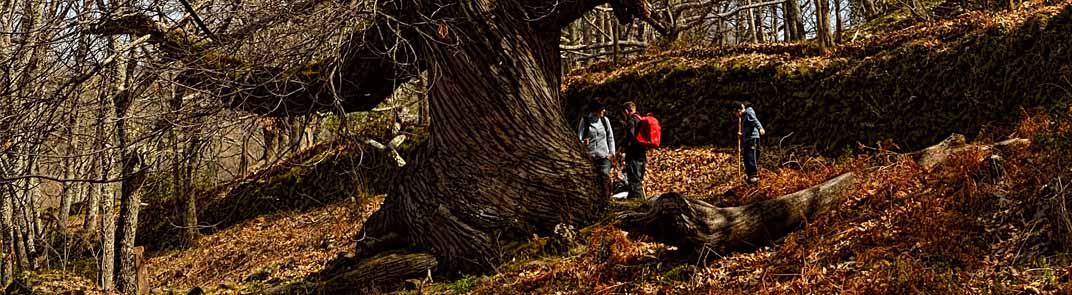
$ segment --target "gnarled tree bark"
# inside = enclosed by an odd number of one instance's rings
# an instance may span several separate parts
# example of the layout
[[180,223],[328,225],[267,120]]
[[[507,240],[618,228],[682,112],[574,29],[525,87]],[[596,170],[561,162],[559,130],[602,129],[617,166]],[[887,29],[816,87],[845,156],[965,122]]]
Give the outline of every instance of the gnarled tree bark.
[[854,173],[846,173],[818,185],[774,199],[738,207],[720,208],[699,200],[689,199],[677,193],[666,193],[652,199],[650,209],[643,212],[627,212],[619,216],[619,226],[626,231],[650,236],[659,242],[677,246],[683,250],[698,253],[705,250],[719,253],[750,248],[768,243],[783,236],[806,220],[827,211],[840,202],[855,182]]
[[441,266],[463,272],[485,272],[499,264],[504,255],[500,246],[506,242],[524,239],[535,233],[548,233],[558,224],[589,224],[598,217],[607,199],[597,192],[589,160],[568,128],[559,106],[560,64],[558,48],[559,30],[540,30],[528,19],[525,4],[504,2],[454,6],[436,14],[451,20],[446,30],[438,30],[437,42],[426,42],[420,53],[431,64],[430,75],[435,82],[429,90],[429,106],[432,124],[425,151],[410,163],[378,212],[371,216],[362,232],[359,257],[385,250],[379,246],[396,244],[413,245],[436,256]]

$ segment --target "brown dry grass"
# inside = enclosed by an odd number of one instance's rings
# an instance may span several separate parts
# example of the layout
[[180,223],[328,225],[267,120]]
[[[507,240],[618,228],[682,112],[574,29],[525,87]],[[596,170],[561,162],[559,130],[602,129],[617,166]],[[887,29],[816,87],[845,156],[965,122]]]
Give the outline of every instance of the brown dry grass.
[[383,198],[379,197],[367,201],[362,205],[343,202],[304,212],[291,212],[259,217],[199,239],[197,247],[148,259],[151,286],[159,288],[177,290],[184,290],[194,287],[211,288],[224,293],[226,289],[255,288],[259,284],[272,285],[303,278],[311,273],[322,270],[326,263],[340,253],[352,248],[354,238],[369,214],[377,209]]
[[[836,211],[821,216],[772,245],[753,252],[727,254],[706,262],[670,262],[666,247],[629,236],[609,225],[587,231],[588,245],[576,256],[538,259],[506,266],[501,274],[481,278],[469,292],[481,294],[715,293],[808,294],[997,293],[1069,293],[1072,261],[1066,253],[1068,231],[1060,224],[1069,217],[1049,208],[1054,199],[1068,201],[1061,192],[1043,189],[1059,178],[1072,178],[1072,156],[1065,152],[1072,147],[1070,123],[1044,114],[1024,118],[1014,136],[1036,139],[1031,147],[1011,149],[998,166],[982,160],[984,154],[977,149],[960,153],[935,171],[927,172],[908,157],[881,151],[832,161],[817,158],[811,164],[763,171],[765,182],[758,187],[717,186],[712,179],[726,179],[725,170],[734,163],[713,155],[712,148],[686,148],[660,151],[653,154],[653,183],[681,174],[702,182],[677,179],[678,187],[692,195],[711,195],[711,187],[727,187],[738,194],[715,194],[725,204],[743,204],[784,194],[846,171],[863,173],[858,189]],[[687,157],[701,163],[666,164],[667,159],[679,160]],[[648,185],[659,190],[668,186]],[[729,163],[726,167],[711,163]]]

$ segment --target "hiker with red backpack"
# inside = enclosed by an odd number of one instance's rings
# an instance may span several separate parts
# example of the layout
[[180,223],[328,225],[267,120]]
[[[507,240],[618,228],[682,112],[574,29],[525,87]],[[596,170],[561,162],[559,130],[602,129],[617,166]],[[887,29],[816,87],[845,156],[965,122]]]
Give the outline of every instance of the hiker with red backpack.
[[623,104],[623,114],[625,118],[625,132],[626,136],[622,146],[619,150],[623,152],[624,167],[629,198],[646,198],[643,187],[643,178],[645,173],[646,153],[649,148],[658,148],[661,142],[661,127],[656,119],[650,113],[642,117],[636,110],[636,104],[630,101]]
[[746,101],[739,101],[734,103],[736,110],[736,115],[739,119],[740,124],[738,132],[738,137],[740,141],[740,152],[743,159],[746,175],[746,181],[751,184],[755,184],[759,181],[758,174],[758,160],[760,153],[760,136],[765,135],[765,131],[750,103]]

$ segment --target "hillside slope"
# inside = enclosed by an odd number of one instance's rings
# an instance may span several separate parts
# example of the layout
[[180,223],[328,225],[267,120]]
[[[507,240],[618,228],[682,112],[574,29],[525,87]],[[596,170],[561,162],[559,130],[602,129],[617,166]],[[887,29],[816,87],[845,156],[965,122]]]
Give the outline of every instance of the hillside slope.
[[605,97],[613,105],[628,100],[636,100],[642,112],[651,112],[660,117],[664,127],[664,142],[670,145],[732,145],[736,137],[727,135],[736,128],[728,104],[736,99],[751,100],[773,139],[792,134],[784,143],[814,145],[827,152],[858,149],[858,143],[870,146],[882,141],[909,150],[933,143],[956,131],[976,138],[984,127],[1003,136],[1022,114],[1021,107],[1068,105],[1072,89],[1072,9],[1064,1],[1047,7],[1039,2],[1025,2],[1018,11],[994,13],[973,12],[950,19],[918,24],[896,32],[869,35],[824,52],[810,45],[777,43],[670,51],[642,57],[624,64],[602,63],[572,72],[563,86],[567,110],[572,114],[593,97]]

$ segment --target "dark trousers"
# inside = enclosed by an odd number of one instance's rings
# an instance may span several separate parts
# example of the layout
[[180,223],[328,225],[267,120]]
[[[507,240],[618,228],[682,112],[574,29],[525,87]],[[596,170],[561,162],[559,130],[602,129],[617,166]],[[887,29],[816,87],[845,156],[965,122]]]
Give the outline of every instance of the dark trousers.
[[626,176],[628,195],[629,198],[645,198],[645,195],[643,187],[643,180],[645,172],[645,165],[646,159],[642,157],[632,158],[627,157],[625,160],[625,166],[624,168]]
[[746,138],[742,140],[741,147],[741,151],[746,173],[748,177],[753,177],[758,176],[758,159],[760,155],[759,138]]
[[600,187],[607,186],[609,187],[609,179],[611,167],[611,161],[607,158],[593,158],[594,168],[596,172],[596,179],[597,183]]

